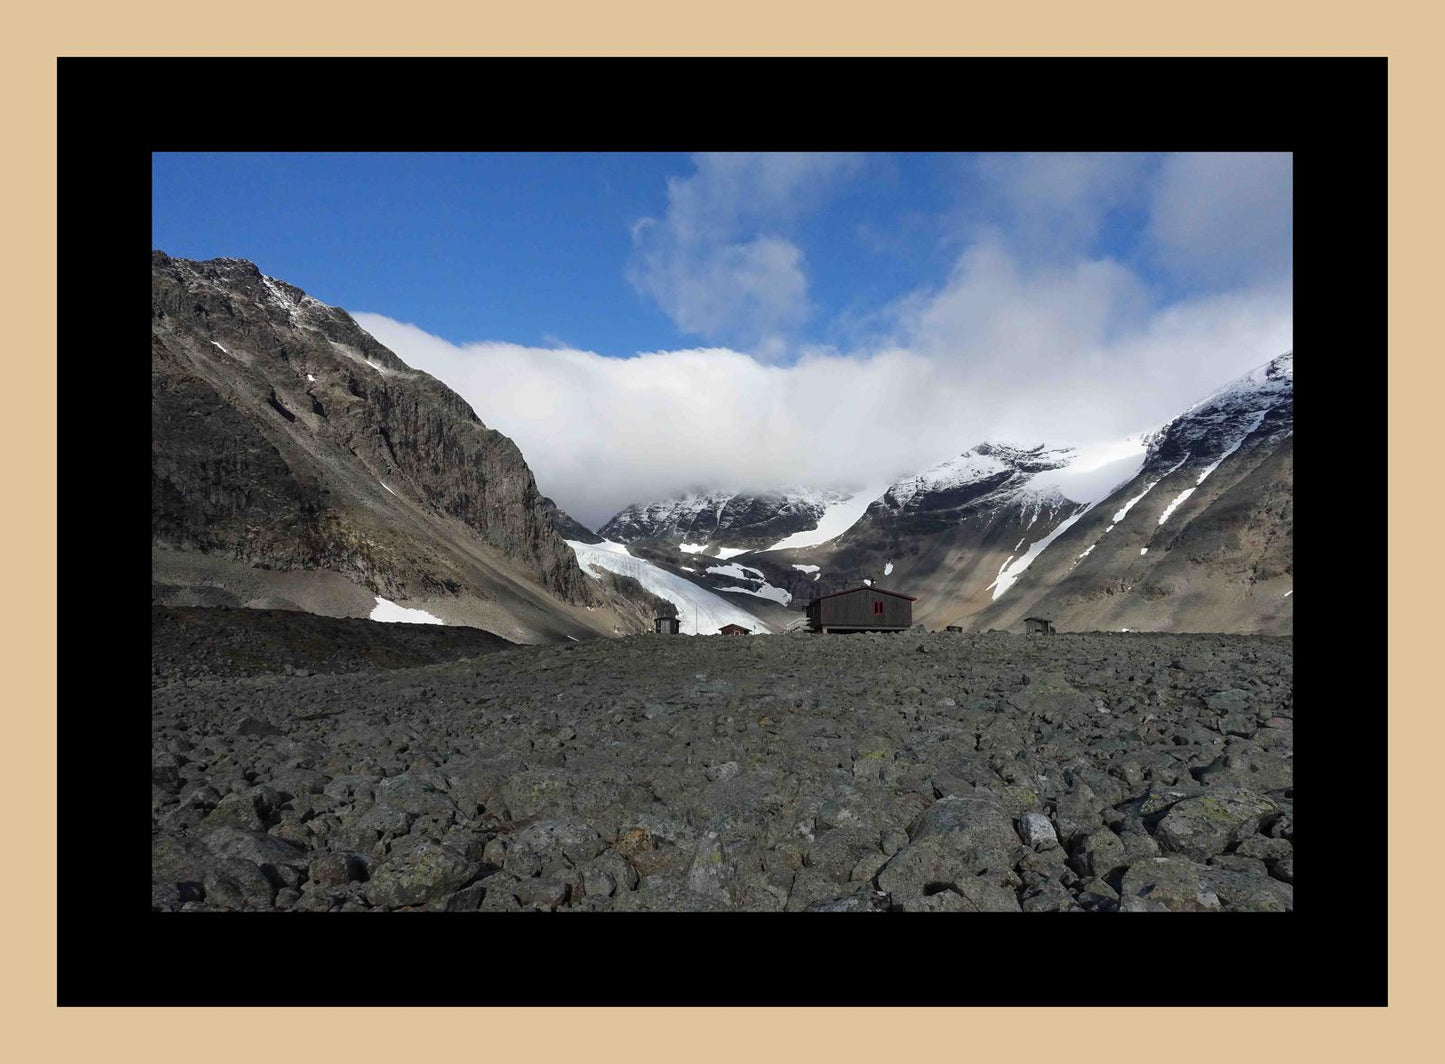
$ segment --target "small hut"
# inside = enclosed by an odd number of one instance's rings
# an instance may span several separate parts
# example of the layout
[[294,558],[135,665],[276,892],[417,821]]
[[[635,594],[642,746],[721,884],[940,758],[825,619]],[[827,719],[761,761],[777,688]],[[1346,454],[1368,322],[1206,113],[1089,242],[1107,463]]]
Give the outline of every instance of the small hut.
[[719,634],[724,635],[746,635],[750,634],[750,630],[743,626],[733,623],[731,623],[724,626],[719,629]]
[[1027,634],[1043,634],[1047,635],[1056,634],[1052,621],[1048,619],[1035,617],[1025,618],[1025,630]]
[[810,630],[825,633],[860,631],[905,631],[912,626],[912,604],[917,598],[871,585],[853,588],[812,599],[808,604],[807,612]]
[[675,635],[679,633],[679,621],[677,617],[674,616],[670,617],[658,617],[654,619],[654,632],[657,634],[664,634]]

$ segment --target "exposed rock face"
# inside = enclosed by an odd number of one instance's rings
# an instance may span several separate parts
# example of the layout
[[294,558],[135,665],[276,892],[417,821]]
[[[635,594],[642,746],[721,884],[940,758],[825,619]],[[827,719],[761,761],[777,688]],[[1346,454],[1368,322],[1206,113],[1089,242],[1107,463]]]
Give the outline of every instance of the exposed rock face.
[[572,540],[593,544],[603,542],[603,538],[579,523],[564,511],[560,509],[552,499],[543,497],[542,503],[552,526],[564,540]]
[[843,492],[793,489],[753,494],[726,492],[685,495],[677,498],[629,506],[613,517],[599,530],[606,539],[621,543],[704,544],[720,547],[762,549],[792,533],[815,528],[826,507],[844,497]]
[[484,425],[463,399],[429,375],[412,370],[357,325],[350,316],[236,258],[194,262],[155,252],[153,256],[152,357],[152,535],[157,547],[214,553],[265,569],[328,569],[389,598],[468,593],[492,601],[537,595],[517,588],[517,577],[570,604],[596,604],[600,597],[553,526],[549,507],[516,445]]

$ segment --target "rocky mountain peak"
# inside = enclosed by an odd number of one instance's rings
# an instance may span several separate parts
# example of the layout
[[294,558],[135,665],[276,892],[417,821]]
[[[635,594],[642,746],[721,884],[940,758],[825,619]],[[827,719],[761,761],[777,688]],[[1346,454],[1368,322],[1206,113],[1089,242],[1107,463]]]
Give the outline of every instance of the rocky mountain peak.
[[551,523],[547,507],[517,446],[482,423],[466,401],[439,381],[410,367],[358,326],[351,316],[240,259],[184,260],[156,251],[152,258],[153,539],[158,546],[217,553],[260,568],[325,570],[339,573],[382,596],[452,594],[469,588],[482,599],[493,599],[509,577],[475,568],[478,541],[555,596],[578,605],[596,601],[596,591]]

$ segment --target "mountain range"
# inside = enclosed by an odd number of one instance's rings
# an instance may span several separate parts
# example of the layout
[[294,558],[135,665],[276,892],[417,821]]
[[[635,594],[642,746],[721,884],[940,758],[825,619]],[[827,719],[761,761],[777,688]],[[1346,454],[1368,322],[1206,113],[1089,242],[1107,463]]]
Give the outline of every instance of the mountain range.
[[808,597],[868,581],[916,595],[914,620],[932,627],[1012,628],[1032,614],[1050,617],[1059,629],[1288,632],[1292,624],[1292,355],[1284,354],[1154,428],[1120,440],[1084,445],[983,441],[923,471],[859,490],[798,486],[767,492],[704,491],[629,505],[593,532],[540,492],[522,453],[445,384],[408,366],[349,317],[240,259],[182,260],[157,251],[152,256],[152,601],[165,605],[239,605],[480,627],[521,643],[649,631],[654,615],[676,614],[684,631],[707,632],[732,622],[762,633],[798,626]]
[[[1292,625],[1292,353],[1287,353],[1213,393],[1164,424],[1121,440],[1076,447],[985,442],[887,486],[849,494],[799,490],[775,496],[773,505],[795,525],[805,505],[823,509],[814,523],[768,544],[752,530],[771,529],[765,496],[691,495],[627,507],[598,531],[669,568],[698,567],[698,558],[715,558],[752,569],[749,592],[781,587],[796,601],[868,581],[916,594],[915,621],[935,626],[1011,628],[1031,614],[1047,616],[1061,628],[1288,632]],[[731,511],[749,515],[746,524],[721,519]]]

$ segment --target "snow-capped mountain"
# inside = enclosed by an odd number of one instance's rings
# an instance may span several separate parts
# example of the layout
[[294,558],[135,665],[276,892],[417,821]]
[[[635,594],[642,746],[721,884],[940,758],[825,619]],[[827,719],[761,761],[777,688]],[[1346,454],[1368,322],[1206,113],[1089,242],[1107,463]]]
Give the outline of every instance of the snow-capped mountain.
[[1148,452],[1139,474],[1105,498],[1056,539],[1040,559],[971,620],[974,627],[1007,626],[1032,613],[1058,618],[1065,627],[1288,632],[1292,625],[1292,356],[1290,352],[1237,379],[1144,437]]
[[632,534],[654,560],[688,578],[715,586],[718,566],[686,553],[702,550],[749,570],[742,591],[775,599],[767,608],[801,609],[809,597],[869,580],[919,596],[914,619],[933,626],[1011,627],[1033,612],[1052,617],[1061,628],[1289,631],[1292,615],[1292,354],[1286,354],[1231,382],[1160,426],[1119,440],[1079,445],[986,441],[893,483],[849,494],[825,493],[791,493],[802,528],[781,538],[743,534],[777,516],[787,496],[691,496],[626,510],[604,528],[614,539]]
[[815,529],[828,508],[847,499],[849,494],[832,490],[795,488],[756,494],[721,491],[694,493],[625,508],[597,530],[605,538],[615,542],[687,545],[697,551],[725,557],[748,550],[759,550],[794,533]]

